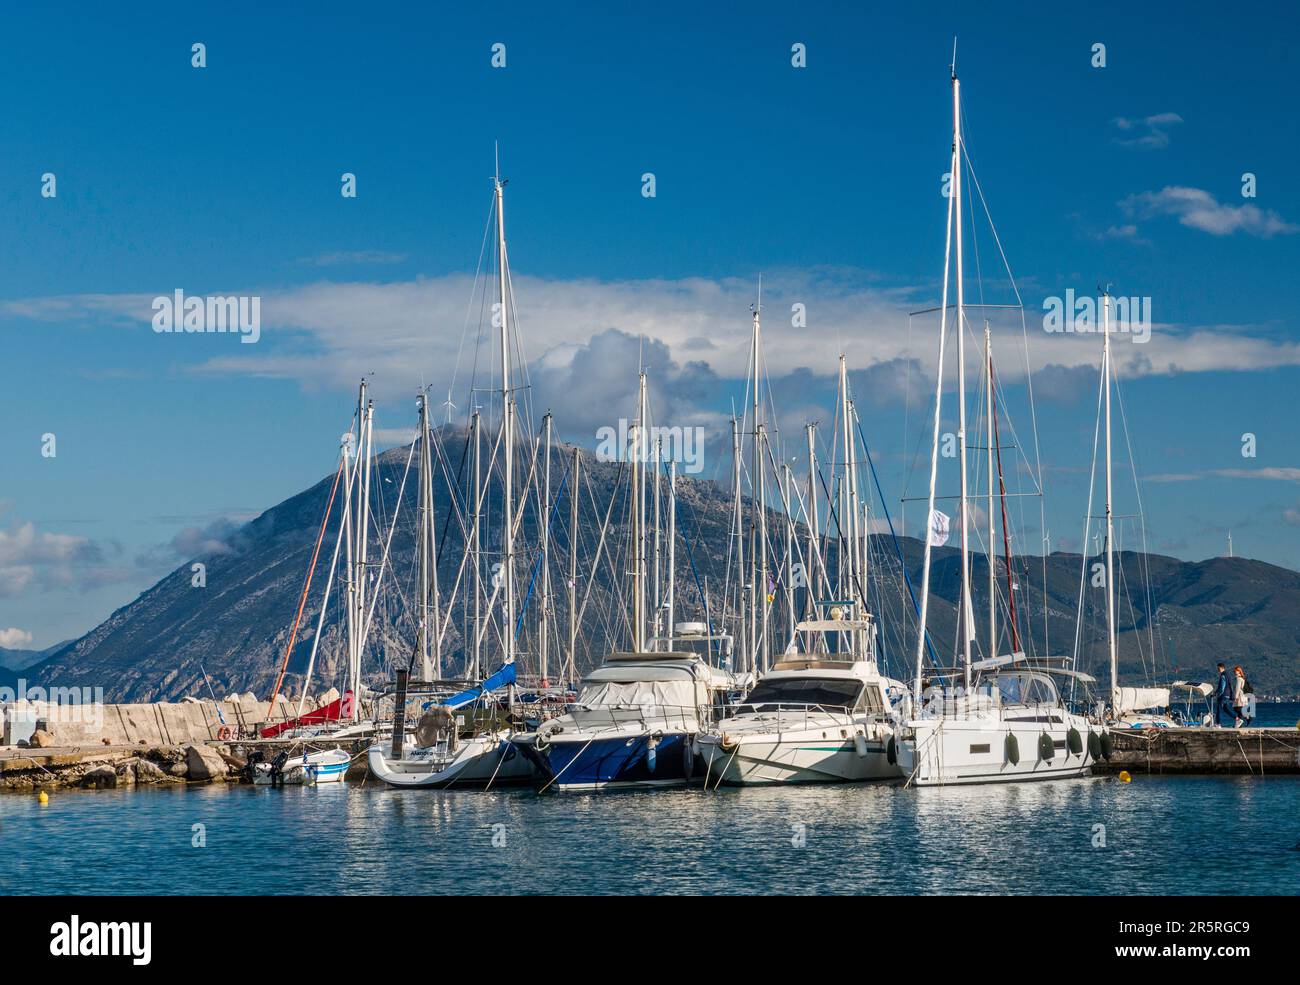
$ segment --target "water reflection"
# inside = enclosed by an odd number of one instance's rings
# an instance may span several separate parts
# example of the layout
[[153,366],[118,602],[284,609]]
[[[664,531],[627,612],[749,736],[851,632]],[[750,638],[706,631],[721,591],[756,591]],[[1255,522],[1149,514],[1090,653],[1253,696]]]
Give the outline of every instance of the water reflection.
[[[881,785],[700,790],[540,797],[528,790],[474,791],[393,790],[357,783],[277,790],[245,787],[57,792],[46,809],[27,796],[0,796],[0,841],[8,864],[0,871],[0,891],[7,893],[690,893],[929,894],[942,893],[1295,893],[1300,887],[1299,777],[1138,777],[1129,785],[1107,778],[989,786],[912,789]],[[195,824],[203,825],[205,846],[194,846]]]

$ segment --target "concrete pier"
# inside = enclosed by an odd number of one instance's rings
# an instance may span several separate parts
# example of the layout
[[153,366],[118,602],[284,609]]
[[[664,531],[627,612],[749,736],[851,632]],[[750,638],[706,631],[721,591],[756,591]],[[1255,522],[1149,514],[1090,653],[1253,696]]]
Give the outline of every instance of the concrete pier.
[[1300,773],[1300,730],[1293,728],[1190,728],[1158,729],[1111,731],[1115,751],[1110,760],[1096,763],[1094,770],[1099,773],[1116,773],[1124,769],[1130,773],[1169,774],[1235,774],[1259,776]]

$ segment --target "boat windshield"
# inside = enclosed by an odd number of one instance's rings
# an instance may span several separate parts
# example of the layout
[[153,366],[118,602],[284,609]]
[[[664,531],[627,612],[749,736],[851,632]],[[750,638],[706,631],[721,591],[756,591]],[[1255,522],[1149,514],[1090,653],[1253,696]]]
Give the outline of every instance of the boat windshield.
[[1028,672],[1004,672],[994,676],[991,682],[992,686],[997,692],[1003,704],[1033,705],[1058,703],[1058,694],[1051,680],[1042,675]]
[[840,678],[789,677],[761,680],[745,699],[744,705],[749,707],[790,705],[795,706],[819,705],[828,709],[854,709],[857,705],[863,689],[863,683],[859,680]]

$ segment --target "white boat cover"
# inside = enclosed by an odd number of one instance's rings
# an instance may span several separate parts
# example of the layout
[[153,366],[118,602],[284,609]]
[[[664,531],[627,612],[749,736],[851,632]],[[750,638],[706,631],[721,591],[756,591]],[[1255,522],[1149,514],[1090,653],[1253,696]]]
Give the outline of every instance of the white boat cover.
[[1168,707],[1170,703],[1170,688],[1161,688],[1119,687],[1116,694],[1117,706],[1114,711],[1120,714],[1130,711],[1145,710]]
[[680,714],[682,709],[693,709],[703,702],[707,704],[707,696],[697,693],[697,685],[693,680],[685,679],[669,680],[639,680],[627,682],[607,681],[598,682],[590,679],[576,703],[592,709],[613,706],[627,706],[640,707],[644,712],[652,713],[657,709],[666,709],[675,714]]

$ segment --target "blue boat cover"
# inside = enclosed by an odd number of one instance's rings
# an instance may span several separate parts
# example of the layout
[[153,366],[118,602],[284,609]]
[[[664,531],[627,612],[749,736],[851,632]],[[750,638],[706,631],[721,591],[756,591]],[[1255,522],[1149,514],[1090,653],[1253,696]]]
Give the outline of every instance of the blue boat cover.
[[501,669],[478,685],[472,688],[449,697],[443,701],[443,705],[450,708],[458,708],[475,700],[482,695],[514,683],[516,679],[516,667],[513,662],[504,665]]

